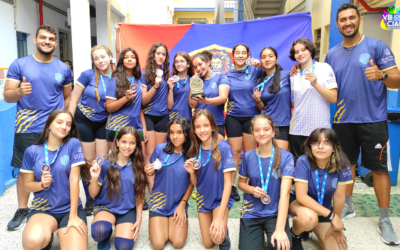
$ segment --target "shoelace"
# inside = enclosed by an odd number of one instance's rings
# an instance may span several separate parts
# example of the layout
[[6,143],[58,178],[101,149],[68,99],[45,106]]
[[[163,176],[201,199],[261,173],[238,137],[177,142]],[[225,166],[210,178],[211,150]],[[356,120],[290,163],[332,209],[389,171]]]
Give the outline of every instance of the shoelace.
[[15,214],[14,217],[15,218],[21,217],[20,216],[20,215],[23,216],[25,215],[25,212],[23,210],[19,209],[18,209]]
[[393,228],[392,223],[388,220],[384,220],[383,222],[385,223],[381,223],[382,228],[385,229],[389,230],[394,231]]

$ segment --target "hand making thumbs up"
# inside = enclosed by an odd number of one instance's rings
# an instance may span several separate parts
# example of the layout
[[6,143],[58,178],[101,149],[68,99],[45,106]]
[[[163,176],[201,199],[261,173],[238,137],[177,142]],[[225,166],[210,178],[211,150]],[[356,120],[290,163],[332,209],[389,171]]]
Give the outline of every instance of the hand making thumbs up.
[[365,71],[366,77],[371,81],[377,81],[382,79],[383,77],[383,73],[374,63],[372,59],[371,58],[370,63],[371,67],[366,68]]
[[20,85],[20,89],[19,87],[20,93],[23,97],[24,96],[31,94],[32,90],[31,85],[31,83],[27,82],[25,77],[23,77],[23,79]]

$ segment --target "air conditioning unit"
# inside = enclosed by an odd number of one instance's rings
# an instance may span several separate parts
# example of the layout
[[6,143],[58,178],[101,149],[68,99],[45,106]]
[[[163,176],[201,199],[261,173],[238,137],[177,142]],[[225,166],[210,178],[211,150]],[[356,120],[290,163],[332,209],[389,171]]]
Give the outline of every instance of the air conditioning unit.
[[14,0],[1,0],[1,1],[14,5]]

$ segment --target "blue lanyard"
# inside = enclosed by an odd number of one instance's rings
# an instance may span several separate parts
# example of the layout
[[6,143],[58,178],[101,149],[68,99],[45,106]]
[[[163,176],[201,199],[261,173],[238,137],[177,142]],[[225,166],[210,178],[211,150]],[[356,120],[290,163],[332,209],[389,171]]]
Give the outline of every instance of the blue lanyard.
[[172,162],[167,164],[166,162],[167,162],[171,154],[168,154],[168,155],[165,160],[162,164],[162,166],[168,166],[173,164],[181,158],[182,154],[182,152],[178,157],[177,159]]
[[[187,75],[183,84],[181,85],[184,86],[185,85],[189,77],[188,75]],[[179,80],[176,84],[176,88],[179,89],[180,87],[180,85]]]
[[329,173],[324,170],[325,172],[321,189],[321,192],[319,189],[319,184],[318,169],[317,169],[313,172],[315,173],[316,187],[318,199],[318,203],[321,205],[323,205],[324,195],[326,182],[328,174]]
[[[105,96],[106,94],[106,88],[103,78],[102,74],[100,74],[100,76],[102,83],[104,91]],[[110,71],[110,75],[109,76],[111,80],[112,75]]]
[[44,144],[45,158],[45,162],[50,165],[53,164],[57,157],[60,149],[61,147],[61,146],[60,144],[58,148],[55,156],[51,163],[49,163],[48,155],[48,151],[47,140]]
[[[312,73],[316,72],[315,71],[315,62],[313,62],[311,74]],[[303,71],[304,70],[300,69],[300,75],[303,75]]]
[[274,76],[275,72],[272,74],[267,78],[266,76],[263,82],[256,86],[258,88],[260,88],[261,86],[260,92],[262,93],[264,89],[265,83],[266,83]]
[[130,79],[129,76],[127,76],[128,81],[132,84],[133,84],[134,79],[133,75]]
[[[208,156],[206,163],[201,166],[203,166],[207,165],[210,159],[211,155],[212,145],[212,140],[211,142]],[[202,148],[200,144],[199,155],[197,158],[197,159],[200,163],[201,165],[201,148]]]
[[250,74],[249,68],[251,67],[248,65],[246,67],[246,75]]
[[272,148],[269,165],[268,169],[268,173],[266,178],[265,181],[265,185],[264,182],[263,171],[261,161],[260,153],[260,149],[259,148],[258,155],[259,167],[260,171],[261,183],[262,187],[265,192],[266,195],[267,193],[268,185],[273,162],[274,160],[274,152],[275,150],[273,145]]
[[[123,166],[120,167],[123,168],[127,166],[129,163],[130,165],[131,160],[129,159],[127,163]],[[114,167],[115,165],[116,164],[112,164],[110,165]],[[116,163],[118,164],[116,165],[120,165],[118,163],[118,159]]]

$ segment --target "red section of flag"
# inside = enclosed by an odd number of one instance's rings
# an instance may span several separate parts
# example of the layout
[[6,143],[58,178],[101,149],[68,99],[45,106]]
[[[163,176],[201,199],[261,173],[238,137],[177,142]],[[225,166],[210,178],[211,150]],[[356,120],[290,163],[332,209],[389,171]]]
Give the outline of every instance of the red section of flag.
[[185,25],[142,25],[136,24],[120,23],[120,29],[121,51],[126,48],[131,47],[138,53],[141,70],[145,67],[146,62],[148,53],[152,45],[157,42],[161,42],[165,44],[169,51],[174,47],[190,28],[193,24]]
[[5,73],[4,75],[5,71],[6,70],[0,69],[0,70],[0,79],[5,79]]

